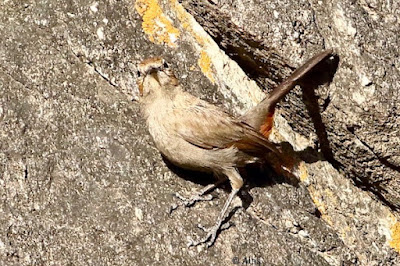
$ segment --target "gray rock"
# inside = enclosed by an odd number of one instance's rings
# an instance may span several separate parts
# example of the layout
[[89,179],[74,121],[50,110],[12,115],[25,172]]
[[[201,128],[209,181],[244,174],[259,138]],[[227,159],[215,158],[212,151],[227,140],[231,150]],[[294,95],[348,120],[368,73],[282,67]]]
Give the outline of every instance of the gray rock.
[[[278,0],[267,5],[260,1],[222,1],[201,5],[191,1],[182,1],[187,11],[175,1],[162,1],[160,5],[151,0],[98,2],[57,0],[34,2],[6,1],[0,5],[0,196],[0,261],[7,265],[56,264],[97,265],[216,265],[249,264],[280,265],[399,264],[399,231],[396,217],[399,200],[397,179],[399,171],[398,94],[399,62],[397,49],[399,16],[394,5],[361,2],[329,4],[315,1],[292,3]],[[221,106],[233,114],[241,114],[264,97],[260,86],[273,87],[302,62],[325,47],[335,47],[341,61],[331,84],[318,87],[313,95],[302,97],[299,88],[281,106],[276,119],[275,141],[288,141],[295,151],[306,150],[307,159],[297,187],[271,171],[266,177],[250,171],[248,184],[236,201],[236,208],[229,222],[234,226],[221,232],[214,247],[186,248],[189,238],[203,236],[196,224],[212,225],[227,195],[224,187],[212,193],[219,197],[212,202],[200,203],[190,209],[178,209],[169,215],[169,208],[177,200],[172,196],[176,191],[186,195],[204,185],[196,173],[186,173],[165,164],[149,137],[137,103],[136,64],[147,56],[162,55],[169,61],[187,90],[200,97]],[[320,119],[309,110],[313,100],[319,105]],[[315,132],[313,122],[324,127]],[[233,56],[240,50],[244,56]]]

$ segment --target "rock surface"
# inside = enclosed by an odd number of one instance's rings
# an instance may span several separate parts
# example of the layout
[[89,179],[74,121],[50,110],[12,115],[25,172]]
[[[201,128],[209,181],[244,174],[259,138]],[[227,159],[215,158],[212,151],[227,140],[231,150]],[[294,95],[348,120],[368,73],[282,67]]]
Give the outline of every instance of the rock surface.
[[[230,265],[234,264],[295,265],[387,265],[400,263],[400,225],[397,220],[400,203],[399,170],[400,163],[399,136],[400,64],[398,48],[399,4],[394,1],[338,1],[334,3],[319,1],[272,1],[267,5],[261,1],[190,1],[125,0],[101,2],[89,1],[4,1],[0,5],[0,188],[0,260],[7,265],[53,264],[126,265]],[[262,177],[249,173],[248,183],[235,203],[237,207],[230,220],[233,226],[221,233],[213,247],[186,248],[189,238],[203,236],[196,224],[212,225],[228,195],[223,188],[212,193],[218,199],[168,213],[176,191],[186,195],[202,186],[204,177],[196,173],[184,173],[167,165],[154,147],[141,117],[137,101],[136,64],[148,56],[162,55],[169,61],[187,90],[200,97],[221,106],[234,115],[241,114],[263,98],[262,88],[270,89],[309,57],[326,48],[334,48],[338,55],[339,65],[331,83],[304,93],[298,87],[281,106],[276,118],[274,141],[288,141],[295,151],[303,151],[304,161],[298,186],[293,185],[272,172]]]

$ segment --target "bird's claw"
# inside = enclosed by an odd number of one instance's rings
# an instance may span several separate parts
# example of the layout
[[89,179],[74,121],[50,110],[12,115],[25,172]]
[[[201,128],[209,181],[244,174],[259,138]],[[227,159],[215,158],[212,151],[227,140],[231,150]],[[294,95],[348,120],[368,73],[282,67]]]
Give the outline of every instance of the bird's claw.
[[205,244],[207,248],[213,245],[215,241],[219,228],[215,226],[208,229],[200,226],[198,227],[207,232],[206,236],[197,241],[195,241],[191,239],[188,244],[188,247],[197,246],[201,244]]
[[211,194],[203,195],[196,195],[190,198],[183,197],[183,196],[178,193],[176,193],[175,196],[182,201],[182,203],[185,207],[189,207],[193,206],[196,202],[201,201],[209,201],[213,199],[213,197]]
[[228,222],[221,225],[218,224],[212,227],[208,228],[205,227],[200,224],[198,224],[198,228],[202,230],[207,233],[206,236],[197,241],[195,241],[191,239],[189,240],[188,247],[197,246],[201,244],[205,244],[207,248],[211,247],[215,242],[217,236],[219,232],[229,228],[232,225]]
[[169,213],[171,213],[175,210],[181,205],[186,207],[190,207],[194,205],[196,202],[201,201],[210,201],[214,198],[211,194],[203,195],[195,195],[189,198],[187,198],[183,196],[178,193],[175,193],[175,195],[181,202],[177,204],[176,203],[171,206],[170,209]]

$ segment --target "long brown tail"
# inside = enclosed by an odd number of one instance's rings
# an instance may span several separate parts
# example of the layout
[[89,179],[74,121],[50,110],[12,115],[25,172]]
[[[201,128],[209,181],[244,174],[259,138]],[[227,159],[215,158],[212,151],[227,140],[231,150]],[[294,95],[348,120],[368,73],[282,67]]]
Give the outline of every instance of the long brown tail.
[[315,67],[318,63],[322,61],[334,52],[330,49],[316,55],[310,59],[304,64],[293,72],[291,76],[290,76],[276,87],[267,97],[256,106],[251,109],[245,114],[241,118],[241,120],[259,131],[267,138],[272,128],[273,122],[273,117],[276,105],[285,95],[297,85],[298,85],[300,80]]

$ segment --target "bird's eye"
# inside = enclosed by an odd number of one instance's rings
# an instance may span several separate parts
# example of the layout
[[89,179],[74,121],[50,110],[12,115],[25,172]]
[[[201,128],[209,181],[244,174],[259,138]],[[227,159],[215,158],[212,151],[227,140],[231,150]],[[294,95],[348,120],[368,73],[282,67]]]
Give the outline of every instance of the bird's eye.
[[165,63],[164,61],[163,66],[164,68],[168,68],[169,67],[166,61]]
[[141,75],[140,71],[137,71],[137,77],[140,77]]

